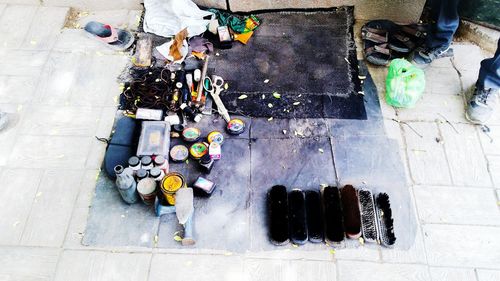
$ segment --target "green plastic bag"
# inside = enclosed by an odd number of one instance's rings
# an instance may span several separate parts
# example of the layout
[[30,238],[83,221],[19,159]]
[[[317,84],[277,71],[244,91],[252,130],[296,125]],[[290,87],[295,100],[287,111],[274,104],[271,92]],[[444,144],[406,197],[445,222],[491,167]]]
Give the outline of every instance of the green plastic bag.
[[414,107],[417,101],[420,99],[424,92],[425,88],[425,76],[423,71],[404,59],[393,59],[390,65],[386,81],[386,102],[390,105],[395,107],[408,108]]

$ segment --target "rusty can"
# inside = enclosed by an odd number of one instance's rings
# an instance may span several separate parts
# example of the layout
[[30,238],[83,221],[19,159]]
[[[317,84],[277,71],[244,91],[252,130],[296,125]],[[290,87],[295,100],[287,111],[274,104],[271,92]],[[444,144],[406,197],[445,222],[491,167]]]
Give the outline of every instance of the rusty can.
[[162,181],[161,182],[161,191],[166,201],[171,205],[175,205],[175,194],[180,188],[184,188],[187,187],[186,181],[183,175],[179,173],[175,172],[171,172],[171,173],[166,174]]
[[154,203],[156,196],[156,182],[154,179],[150,178],[144,178],[139,181],[137,185],[137,190],[143,202],[147,205],[151,205]]

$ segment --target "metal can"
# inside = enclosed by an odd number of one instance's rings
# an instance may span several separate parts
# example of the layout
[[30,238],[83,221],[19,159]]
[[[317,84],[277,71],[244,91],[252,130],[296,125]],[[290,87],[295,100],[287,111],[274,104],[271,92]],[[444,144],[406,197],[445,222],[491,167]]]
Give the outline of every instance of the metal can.
[[161,183],[161,191],[166,201],[171,205],[175,205],[175,194],[180,188],[184,188],[187,187],[185,177],[179,173],[175,172],[171,172],[171,173],[166,174]]
[[154,203],[156,196],[156,188],[157,184],[155,180],[151,178],[145,178],[140,180],[137,184],[137,190],[143,202],[147,205],[151,205]]
[[181,162],[185,161],[188,157],[189,156],[189,152],[188,148],[183,145],[176,145],[172,147],[170,151],[170,156],[173,162]]
[[182,132],[182,135],[183,139],[187,142],[195,142],[199,139],[201,135],[201,131],[197,128],[193,127],[187,127],[189,128],[185,128]]
[[200,142],[194,144],[190,147],[189,152],[192,157],[192,158],[197,160],[204,156],[204,155],[208,154],[208,145],[204,143]]
[[239,135],[245,131],[245,124],[243,120],[235,118],[230,120],[227,125],[227,132],[232,135]]
[[221,132],[217,131],[213,131],[208,134],[207,139],[207,140],[210,145],[213,141],[214,142],[220,145],[224,142],[224,136]]

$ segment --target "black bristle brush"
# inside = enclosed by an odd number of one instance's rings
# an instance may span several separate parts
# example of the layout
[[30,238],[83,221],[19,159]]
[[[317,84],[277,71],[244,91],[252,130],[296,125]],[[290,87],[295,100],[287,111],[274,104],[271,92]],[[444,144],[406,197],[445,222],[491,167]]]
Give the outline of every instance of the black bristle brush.
[[379,232],[380,240],[382,245],[388,247],[392,247],[396,241],[396,237],[394,231],[394,221],[392,215],[392,209],[391,211],[389,196],[385,193],[379,193],[375,199],[376,203],[376,211],[378,224],[379,228]]
[[277,185],[272,187],[269,191],[267,196],[268,206],[269,232],[270,239],[272,243],[279,246],[288,244],[289,240],[289,220],[288,213],[289,209],[288,204],[288,194],[285,186]]
[[323,201],[323,209],[325,224],[325,240],[330,243],[341,243],[344,239],[344,234],[343,217],[340,198],[339,191],[337,187],[328,186],[324,188],[322,193]]
[[361,215],[361,219],[362,233],[365,241],[374,243],[378,241],[378,234],[377,227],[375,206],[372,192],[366,189],[362,189],[358,191],[359,204]]
[[322,214],[321,200],[319,192],[310,190],[311,191],[305,191],[306,209],[308,236],[309,241],[313,243],[318,243],[323,242],[324,231],[323,227],[324,227],[323,223]]
[[307,225],[306,221],[306,217],[305,196],[303,191],[298,189],[294,189],[289,193],[288,198],[289,208],[290,230],[290,239],[292,243],[299,245],[305,244],[308,239]]
[[361,217],[359,207],[357,192],[355,188],[351,185],[345,185],[341,190],[341,197],[344,220],[345,231],[348,238],[354,239],[358,239],[361,235]]

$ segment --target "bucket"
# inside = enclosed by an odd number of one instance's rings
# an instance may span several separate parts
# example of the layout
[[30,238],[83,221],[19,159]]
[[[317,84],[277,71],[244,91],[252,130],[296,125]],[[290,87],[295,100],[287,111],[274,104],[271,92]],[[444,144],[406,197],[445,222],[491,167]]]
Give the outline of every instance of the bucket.
[[150,178],[144,178],[139,181],[137,185],[137,190],[143,202],[147,205],[151,205],[154,203],[156,195],[156,182],[154,179]]
[[175,193],[181,188],[187,187],[185,178],[179,173],[173,172],[171,173],[166,174],[161,183],[161,190],[163,195],[167,202],[171,205],[175,205]]

